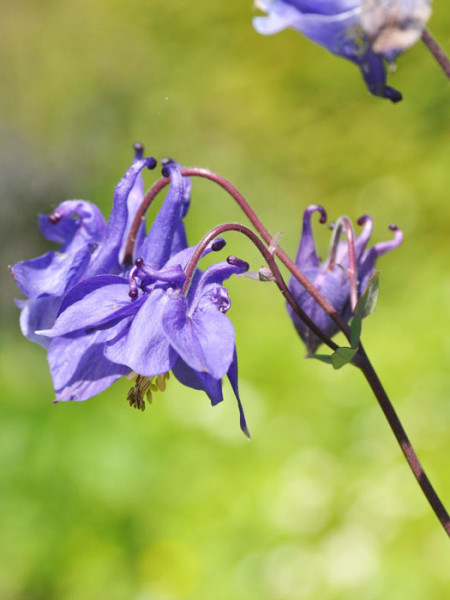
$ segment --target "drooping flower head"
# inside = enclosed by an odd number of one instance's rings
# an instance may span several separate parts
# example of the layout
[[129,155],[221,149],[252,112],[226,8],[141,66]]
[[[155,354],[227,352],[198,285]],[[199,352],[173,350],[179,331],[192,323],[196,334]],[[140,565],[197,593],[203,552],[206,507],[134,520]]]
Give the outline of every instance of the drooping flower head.
[[[267,13],[267,17],[254,17],[253,23],[256,30],[261,34],[270,35],[287,28],[295,29],[334,54],[348,59],[360,67],[362,75],[369,91],[374,95],[390,99],[394,103],[402,99],[401,93],[386,84],[386,71],[383,59],[392,61],[398,53],[404,50],[417,40],[430,13],[429,0],[256,0],[256,6]],[[418,4],[429,5],[421,10],[417,9]],[[422,16],[421,21],[418,15],[419,11]]]
[[[95,260],[89,260],[76,278],[67,285],[68,277],[61,277],[61,288],[50,289],[58,294],[53,317],[46,326],[33,330],[33,334],[47,341],[49,364],[57,401],[85,400],[101,392],[123,375],[135,376],[136,382],[129,394],[130,405],[143,408],[145,396],[153,389],[165,387],[165,380],[170,370],[184,385],[205,391],[214,405],[222,400],[222,378],[227,375],[237,400],[242,431],[249,435],[238,391],[236,352],[233,327],[226,314],[232,304],[222,282],[232,275],[243,273],[249,265],[236,257],[214,264],[203,271],[195,267],[188,287],[185,272],[196,247],[188,247],[183,221],[190,204],[190,180],[182,176],[180,165],[167,159],[162,173],[171,180],[169,191],[147,235],[140,226],[130,237],[137,240],[134,253],[140,253],[132,265],[128,265],[128,244],[124,243],[124,232],[129,233],[134,226],[126,214],[136,214],[144,196],[141,186],[126,187],[123,179],[116,190],[123,200],[121,218],[109,219],[110,238],[106,238],[106,224],[103,233],[103,250],[96,252]],[[203,255],[223,248],[225,241],[217,238],[204,249]],[[137,156],[131,170],[135,172],[146,164]]]
[[[236,258],[212,265],[205,272],[197,271],[187,294],[182,292],[186,278],[185,269],[196,247],[190,247],[172,256],[162,268],[157,270],[138,258],[128,278],[112,275],[89,278],[74,286],[64,299],[60,313],[53,328],[39,333],[53,339],[49,354],[49,362],[58,400],[84,400],[98,393],[120,376],[132,371],[139,376],[131,396],[133,404],[142,406],[144,393],[153,378],[162,377],[171,370],[184,385],[206,391],[213,405],[223,400],[221,379],[227,374],[237,398],[243,432],[248,433],[238,393],[237,376],[237,361],[233,326],[225,314],[231,305],[227,290],[223,286],[223,281],[232,275],[246,272],[248,264]],[[204,251],[220,250],[224,245],[224,240],[216,240]],[[91,371],[96,364],[95,376],[86,377],[87,367],[86,355]],[[69,364],[63,357],[69,354],[76,359]]]
[[[354,294],[358,299],[364,292],[370,279],[375,272],[375,265],[378,257],[399,246],[403,238],[402,232],[393,224],[389,227],[394,233],[394,240],[378,243],[367,249],[372,232],[373,224],[372,220],[367,214],[358,219],[358,225],[363,226],[360,235],[355,239],[350,221],[345,217],[341,218],[335,226],[327,260],[321,263],[317,253],[311,225],[311,216],[318,211],[320,215],[320,222],[324,223],[326,219],[326,212],[321,206],[311,205],[304,212],[301,239],[296,260],[296,264],[317,289],[346,321],[351,317],[354,306],[352,306],[352,288],[350,271],[355,269],[354,278],[355,285]],[[333,321],[293,276],[290,281],[289,288],[298,304],[313,321],[328,337],[332,337],[339,329]],[[322,341],[308,329],[288,305],[288,311],[295,326],[306,347],[309,354],[314,354]],[[347,241],[341,241],[342,223],[346,226]]]

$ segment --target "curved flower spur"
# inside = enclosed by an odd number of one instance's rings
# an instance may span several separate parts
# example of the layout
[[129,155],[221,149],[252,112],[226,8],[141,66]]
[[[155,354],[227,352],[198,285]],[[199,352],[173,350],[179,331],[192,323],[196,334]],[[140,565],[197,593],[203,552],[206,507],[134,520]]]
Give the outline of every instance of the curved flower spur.
[[[363,226],[362,232],[356,239],[350,220],[346,217],[341,217],[334,226],[328,259],[321,263],[317,253],[311,223],[312,215],[317,211],[320,215],[320,223],[326,223],[326,212],[320,205],[310,205],[304,212],[301,239],[295,263],[321,294],[347,322],[354,315],[357,302],[367,289],[369,281],[375,274],[375,265],[378,257],[398,247],[402,242],[403,234],[395,225],[389,227],[394,233],[394,240],[379,243],[367,250],[367,245],[372,234],[373,224],[371,217],[364,215],[358,221],[358,225]],[[289,284],[289,288],[298,304],[304,311],[328,337],[334,336],[339,330],[338,326],[297,280],[293,275]],[[293,311],[288,303],[287,308],[296,329],[306,346],[308,354],[314,354],[322,342]],[[346,236],[346,241],[340,240],[343,232]]]

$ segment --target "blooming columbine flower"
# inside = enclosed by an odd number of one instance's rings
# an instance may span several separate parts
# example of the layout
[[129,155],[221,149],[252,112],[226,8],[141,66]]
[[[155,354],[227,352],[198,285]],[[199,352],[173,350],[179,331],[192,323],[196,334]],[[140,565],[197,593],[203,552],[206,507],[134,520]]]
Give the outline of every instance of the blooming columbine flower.
[[[375,95],[387,98],[394,102],[402,99],[400,92],[386,85],[386,72],[383,60],[383,56],[374,52],[371,46],[369,38],[361,27],[361,0],[256,0],[256,6],[268,13],[268,17],[255,17],[253,21],[254,27],[259,33],[269,35],[290,27],[299,31],[315,42],[323,46],[333,53],[348,59],[359,66],[363,77],[370,92]],[[386,58],[392,59],[391,51]]]
[[21,326],[23,334],[30,339],[47,347],[48,340],[34,331],[50,328],[54,322],[63,296],[71,287],[83,278],[102,273],[120,273],[121,267],[119,257],[128,230],[127,221],[136,212],[136,199],[142,195],[141,171],[146,167],[153,168],[157,165],[154,158],[142,158],[142,147],[138,145],[134,162],[115,189],[113,208],[107,225],[98,207],[89,202],[81,200],[71,200],[61,203],[50,216],[39,215],[39,226],[45,238],[61,244],[59,251],[51,251],[37,258],[20,262],[11,267],[12,274],[19,288],[30,300],[18,301],[21,311]]
[[[237,362],[233,326],[225,314],[231,305],[227,291],[221,284],[231,275],[246,272],[248,264],[236,258],[210,266],[204,273],[196,271],[188,294],[181,291],[186,278],[185,269],[195,247],[178,252],[159,270],[150,267],[142,258],[138,259],[128,278],[110,275],[87,279],[74,286],[64,299],[59,315],[52,330],[39,333],[52,337],[54,346],[50,347],[49,360],[55,386],[62,380],[67,382],[57,394],[57,400],[83,400],[97,393],[109,385],[111,377],[117,377],[131,370],[140,375],[130,398],[133,404],[141,405],[142,397],[151,379],[163,375],[171,370],[182,383],[196,389],[204,389],[214,405],[222,400],[221,379],[227,374],[236,395],[241,415],[241,428],[248,433],[238,393],[237,376]],[[217,250],[223,247],[223,241],[214,241],[206,251]],[[94,360],[97,369],[94,377],[85,377]],[[74,372],[80,371],[81,380],[72,383]],[[64,357],[69,354],[76,357],[69,363]],[[72,364],[78,360],[78,367]]]
[[[149,164],[154,159],[138,159],[117,186],[114,198],[114,206],[108,227],[112,233],[109,238],[105,237],[102,249],[83,272],[83,278],[79,277],[70,287],[65,286],[64,295],[57,297],[56,313],[48,326],[37,329],[39,338],[47,339],[48,358],[57,400],[84,400],[102,391],[123,375],[129,372],[129,368],[123,365],[118,365],[103,357],[104,344],[111,332],[99,330],[88,335],[74,327],[67,334],[55,338],[48,342],[51,337],[41,332],[51,331],[56,317],[65,311],[68,305],[77,294],[80,286],[84,294],[95,289],[114,274],[121,273],[120,281],[128,281],[127,268],[119,263],[119,255],[123,254],[124,238],[127,232],[129,197],[130,191],[135,190],[136,177],[143,167]],[[165,263],[185,242],[184,226],[182,220],[187,211],[188,199],[185,195],[190,183],[181,177],[179,166],[174,163],[169,167],[172,183],[166,199],[147,237],[139,239],[139,249],[148,262],[158,266]],[[102,314],[102,303],[100,299],[97,305],[89,307],[95,315]],[[108,309],[108,304],[103,310]]]
[[[63,297],[54,326],[37,332],[50,340],[48,358],[57,400],[85,400],[99,393],[123,375],[134,374],[138,378],[128,397],[133,406],[144,407],[144,397],[155,385],[161,389],[165,386],[165,375],[171,370],[182,383],[193,388],[205,390],[214,405],[222,400],[222,378],[227,374],[237,399],[242,430],[249,435],[238,393],[236,352],[233,326],[226,315],[231,303],[222,282],[235,273],[241,273],[248,269],[248,264],[236,258],[210,266],[204,273],[196,268],[188,291],[183,289],[186,278],[185,269],[196,247],[187,248],[183,220],[189,205],[190,181],[182,177],[179,165],[167,160],[163,172],[172,179],[169,192],[148,234],[139,241],[139,257],[133,266],[116,275],[110,270],[84,278],[69,289]],[[224,246],[224,240],[214,240],[205,251],[218,250]]]
[[[311,226],[311,216],[316,211],[320,213],[322,224],[326,219],[326,214],[323,208],[317,205],[311,205],[304,211],[302,236],[296,260],[296,264],[317,289],[345,320],[350,319],[354,307],[351,302],[352,293],[349,270],[355,268],[356,297],[360,297],[367,287],[369,280],[375,272],[375,265],[377,258],[400,245],[403,238],[402,232],[395,226],[391,225],[390,229],[395,232],[393,240],[376,244],[368,250],[367,246],[372,232],[373,223],[371,218],[365,215],[358,220],[358,225],[363,225],[363,230],[354,241],[351,225],[347,218],[340,219],[335,227],[328,259],[321,264],[317,254]],[[298,304],[313,321],[329,338],[338,332],[338,327],[312,297],[293,276],[290,281],[289,288]],[[299,334],[306,346],[309,354],[313,354],[322,342],[308,329],[288,305],[288,311]],[[347,227],[347,241],[340,241],[341,224],[344,220]],[[354,257],[354,265],[351,264],[353,259],[349,259],[350,252]]]

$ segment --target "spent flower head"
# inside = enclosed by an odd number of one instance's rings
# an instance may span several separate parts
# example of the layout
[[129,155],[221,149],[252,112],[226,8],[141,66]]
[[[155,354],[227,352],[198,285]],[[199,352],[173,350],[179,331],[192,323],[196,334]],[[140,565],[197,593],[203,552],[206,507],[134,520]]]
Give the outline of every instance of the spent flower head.
[[[317,253],[311,225],[311,217],[317,211],[320,215],[320,223],[326,223],[326,212],[320,205],[310,205],[304,213],[301,239],[295,264],[313,284],[319,292],[334,308],[341,317],[348,321],[352,315],[358,300],[366,290],[370,278],[374,275],[376,262],[379,257],[400,245],[403,238],[402,232],[394,225],[389,226],[394,233],[394,239],[376,244],[370,248],[366,248],[372,234],[373,224],[371,217],[364,215],[357,222],[363,228],[359,236],[355,237],[350,220],[346,217],[341,217],[334,226],[328,259],[321,263]],[[291,277],[289,288],[298,304],[319,328],[330,338],[338,332],[338,326],[295,278]],[[307,327],[288,305],[288,311],[295,326],[306,347],[309,354],[314,354],[322,341]],[[340,240],[343,232],[346,236],[346,241]]]

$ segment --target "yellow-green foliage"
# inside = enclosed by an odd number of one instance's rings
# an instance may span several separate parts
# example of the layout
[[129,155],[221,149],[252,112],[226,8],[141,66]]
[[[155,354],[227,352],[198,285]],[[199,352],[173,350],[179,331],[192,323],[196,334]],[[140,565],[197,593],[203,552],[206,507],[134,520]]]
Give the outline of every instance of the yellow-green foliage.
[[[206,398],[171,381],[144,414],[129,408],[125,381],[86,403],[54,405],[44,352],[21,337],[11,298],[16,292],[4,272],[0,370],[0,597],[4,600],[284,600],[443,600],[448,598],[450,562],[446,537],[424,500],[368,388],[355,369],[336,370],[303,358],[304,350],[286,315],[281,297],[272,286],[240,278],[229,283],[240,362],[241,392],[253,440],[249,443],[239,430],[237,408],[228,390],[223,404],[211,409]],[[114,186],[129,165],[134,141],[144,142],[148,153],[214,169],[229,178],[255,206],[264,222],[291,254],[296,252],[303,208],[310,203],[324,204],[331,220],[343,213],[354,219],[367,212],[375,218],[375,239],[385,239],[391,221],[405,230],[404,246],[378,263],[382,273],[377,311],[364,322],[363,339],[443,503],[450,504],[448,453],[449,428],[450,216],[448,159],[450,155],[448,88],[444,77],[421,44],[400,58],[389,83],[402,91],[405,100],[397,105],[369,96],[356,68],[290,31],[265,39],[251,29],[251,1],[197,2],[138,0],[24,0],[3,3],[0,34],[2,173],[15,176],[12,188],[29,199],[38,173],[42,192],[23,208],[11,192],[1,195],[3,265],[38,254],[36,212],[48,212],[68,196],[97,201],[108,214]],[[218,222],[242,218],[228,197],[209,183],[195,181],[188,227],[192,243]],[[444,1],[436,0],[430,26],[450,51],[450,14]],[[260,260],[245,240],[229,235],[228,252],[252,260],[252,269],[260,268]],[[46,194],[58,172],[63,197]],[[317,237],[325,255],[328,231],[316,225]],[[21,229],[13,224],[21,212]]]

